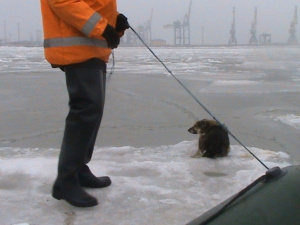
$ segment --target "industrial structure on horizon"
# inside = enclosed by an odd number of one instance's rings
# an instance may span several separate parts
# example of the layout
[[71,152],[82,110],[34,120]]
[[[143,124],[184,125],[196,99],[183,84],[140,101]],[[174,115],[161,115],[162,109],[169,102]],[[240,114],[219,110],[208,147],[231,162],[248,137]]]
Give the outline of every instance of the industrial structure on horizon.
[[235,34],[236,33],[235,28],[235,6],[233,9],[233,18],[231,26],[230,35],[230,37],[228,43],[229,46],[236,45],[237,45],[237,40]]
[[250,34],[251,36],[249,41],[249,45],[258,45],[258,40],[256,35],[257,19],[257,7],[255,7],[254,17],[253,21],[251,25]]
[[[257,7],[255,7],[254,18],[252,24],[251,23],[250,36],[249,45],[268,45],[272,44],[272,38],[271,34],[267,33],[261,33],[258,40],[256,35],[257,33]],[[297,15],[297,6],[295,6],[294,15],[290,26],[289,33],[290,35],[287,44],[298,44],[297,38],[296,35]],[[230,46],[237,45],[237,40],[235,36],[236,31],[235,28],[235,8],[233,8],[233,21],[231,27],[230,34],[230,38],[228,44]]]
[[21,37],[21,24],[19,23],[17,23],[17,40],[12,40],[11,34],[9,33],[7,33],[6,24],[6,20],[4,20],[3,23],[3,39],[0,39],[0,45],[5,45],[24,46],[42,46],[43,39],[42,38],[42,32],[40,29],[36,29],[35,32],[35,36],[31,33],[33,32],[29,32],[29,40],[22,40]]
[[[189,5],[188,12],[184,16],[183,20],[177,20],[170,24],[163,25],[165,29],[173,29],[173,44],[168,44],[174,46],[191,46],[190,20],[192,4],[192,0],[191,0]],[[251,24],[250,31],[250,36],[249,40],[248,45],[268,45],[272,44],[272,35],[269,33],[261,33],[257,38],[258,12],[257,7],[255,7],[253,20]],[[152,39],[151,32],[151,24],[152,20],[153,10],[152,10],[150,18],[145,24],[137,27],[137,31],[143,38],[147,44],[154,46],[163,46],[167,45],[166,41],[161,39]],[[297,15],[297,5],[295,7],[294,15],[290,26],[289,33],[289,38],[286,44],[298,44],[296,35]],[[236,36],[236,14],[235,7],[233,7],[232,16],[232,20],[229,39],[228,46],[234,46],[239,45]],[[128,32],[126,39],[123,44],[127,46],[137,46],[141,45],[140,41],[136,38],[132,32]],[[204,25],[201,28],[202,35],[201,46],[205,45],[204,42]]]
[[295,6],[295,9],[293,18],[291,23],[289,32],[290,34],[288,41],[289,44],[295,44],[299,41],[297,41],[296,33],[297,17],[297,6]]
[[189,6],[188,12],[184,15],[184,18],[182,22],[179,20],[173,22],[172,24],[168,24],[164,25],[165,30],[166,29],[173,28],[174,38],[174,45],[176,46],[180,45],[178,46],[184,45],[182,46],[187,46],[191,45],[190,32],[190,16],[191,12],[192,0],[191,0]]
[[[164,29],[172,29],[173,33],[173,44],[167,44],[167,41],[163,39],[153,39],[152,34],[152,30],[153,8],[151,11],[149,18],[145,23],[138,25],[135,29],[146,43],[151,46],[191,46],[191,30],[190,23],[192,4],[192,0],[190,1],[187,12],[184,14],[183,19],[174,21],[174,22],[163,26]],[[42,33],[40,29],[35,30],[35,35],[29,32],[29,40],[21,40],[21,24],[17,22],[17,37],[13,40],[10,33],[7,34],[6,27],[6,22],[4,19],[3,24],[3,37],[0,41],[0,45],[40,46],[42,45]],[[258,36],[257,28],[258,24],[258,10],[255,6],[254,15],[250,29],[250,37],[247,45],[268,45],[272,44],[272,34],[263,32]],[[299,7],[295,6],[294,13],[290,24],[287,42],[281,44],[286,44],[293,45],[298,44],[298,41],[296,33],[296,26],[298,23],[298,18],[297,13]],[[236,14],[236,8],[233,6],[232,15],[232,21],[229,32],[229,40],[227,44],[229,46],[234,46],[239,45],[236,36]],[[121,46],[141,46],[142,44],[140,41],[132,31],[128,30],[125,35],[121,40]],[[201,34],[200,46],[205,46],[204,39],[204,26],[199,26]]]
[[[153,12],[153,8],[150,15],[150,17],[144,24],[140,25],[136,28],[136,30],[144,41],[148,44],[151,45],[152,37],[152,24]],[[139,46],[142,44],[135,34],[130,30],[129,29],[126,33],[125,37],[126,38],[122,39],[122,44],[128,46]]]

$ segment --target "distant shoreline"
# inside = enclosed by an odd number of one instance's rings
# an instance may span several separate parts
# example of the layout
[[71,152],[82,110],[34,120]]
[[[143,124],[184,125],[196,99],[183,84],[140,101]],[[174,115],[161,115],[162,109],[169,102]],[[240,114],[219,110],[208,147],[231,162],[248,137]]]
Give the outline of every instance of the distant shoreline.
[[[195,47],[200,48],[198,47],[209,48],[214,47],[219,48],[219,47],[223,48],[226,47],[230,48],[239,47],[270,47],[274,46],[287,47],[300,47],[300,43],[296,44],[280,43],[273,43],[269,44],[259,44],[255,45],[243,44],[232,45],[222,44],[213,44],[203,45],[199,44],[195,45],[174,45],[170,44],[162,45],[148,45],[151,47],[163,47],[167,48],[170,47],[174,48],[174,47],[178,48],[182,48],[191,47],[191,48]],[[7,47],[43,47],[43,43],[41,42],[19,41],[21,42],[16,42],[0,43],[0,47],[4,46]],[[130,45],[120,44],[119,48],[120,47],[144,47],[141,42],[141,44],[139,45]]]

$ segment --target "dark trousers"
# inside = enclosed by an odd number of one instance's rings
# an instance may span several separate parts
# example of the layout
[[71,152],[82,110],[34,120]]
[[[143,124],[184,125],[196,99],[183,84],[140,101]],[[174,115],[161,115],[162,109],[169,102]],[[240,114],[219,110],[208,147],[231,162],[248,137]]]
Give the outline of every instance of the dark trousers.
[[84,166],[91,160],[97,135],[100,125],[104,109],[106,74],[103,70],[94,68],[81,68],[69,66],[64,67],[69,98],[69,112],[66,119],[65,128],[58,164],[58,177],[67,177],[76,175],[80,169]]

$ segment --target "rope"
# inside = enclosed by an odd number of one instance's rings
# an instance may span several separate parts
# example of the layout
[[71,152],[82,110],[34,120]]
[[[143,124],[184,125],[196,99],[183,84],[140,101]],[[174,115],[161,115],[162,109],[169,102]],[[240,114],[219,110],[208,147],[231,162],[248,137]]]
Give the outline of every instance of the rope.
[[[172,72],[164,63],[153,51],[145,42],[135,30],[130,26],[130,28],[132,31],[145,46],[152,54],[163,66],[177,82],[181,85],[196,102],[219,124],[223,126],[223,124],[204,106],[191,92],[173,73]],[[228,132],[232,137],[234,139],[251,154],[256,160],[268,170],[270,169],[253,153],[232,133],[227,129]]]
[[114,72],[115,66],[115,59],[114,50],[112,50],[112,57],[113,61],[110,71],[108,75],[108,80],[112,79],[111,78],[111,76]]

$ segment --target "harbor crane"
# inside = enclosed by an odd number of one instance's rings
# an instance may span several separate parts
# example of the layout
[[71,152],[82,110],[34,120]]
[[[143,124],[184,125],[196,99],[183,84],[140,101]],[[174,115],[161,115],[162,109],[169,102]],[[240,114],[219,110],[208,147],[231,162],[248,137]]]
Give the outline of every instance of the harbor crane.
[[174,45],[182,45],[182,26],[181,22],[177,20],[178,21],[173,22],[173,24],[168,24],[163,27],[165,28],[173,28],[174,30]]
[[190,16],[191,12],[192,0],[190,2],[190,3],[188,12],[184,15],[184,18],[182,23],[178,20],[174,22],[171,24],[164,25],[164,28],[173,28],[174,30],[174,45],[187,45],[189,46],[191,42],[190,41]]
[[256,36],[256,32],[257,20],[257,7],[255,7],[254,19],[253,20],[250,31],[251,36],[249,42],[250,45],[256,45],[258,44],[258,40]]
[[296,33],[297,17],[297,6],[295,6],[295,9],[293,19],[291,23],[289,31],[290,35],[288,40],[288,44],[295,44],[299,41],[297,41]]
[[150,18],[148,20],[145,25],[146,37],[146,39],[147,43],[151,44],[152,38],[152,22],[153,14],[153,10],[152,8]]
[[237,40],[235,36],[236,31],[235,30],[235,6],[233,9],[233,21],[231,27],[230,34],[230,38],[228,44],[230,46],[237,45]]
[[183,22],[183,29],[182,27],[183,35],[183,45],[190,45],[190,18],[192,2],[191,0],[190,3],[188,13],[185,14]]
[[146,43],[149,45],[151,44],[152,36],[152,22],[153,12],[153,8],[151,11],[150,17],[144,24],[137,27],[137,31],[145,42]]
[[[138,26],[136,29],[139,34],[146,44],[150,45],[151,44],[152,36],[152,25],[153,9],[152,9],[150,17],[144,24]],[[142,44],[140,41],[132,31],[126,32],[127,35],[126,42],[125,42],[127,46],[138,46]]]

